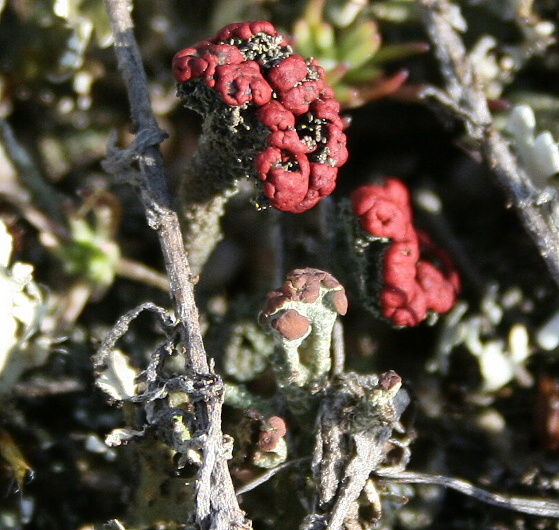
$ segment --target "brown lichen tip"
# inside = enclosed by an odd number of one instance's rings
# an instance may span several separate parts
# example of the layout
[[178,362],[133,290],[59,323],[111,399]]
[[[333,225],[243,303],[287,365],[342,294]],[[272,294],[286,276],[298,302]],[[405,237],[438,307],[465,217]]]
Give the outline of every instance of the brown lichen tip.
[[308,319],[293,309],[289,309],[279,314],[281,315],[269,324],[288,340],[295,340],[304,337],[309,330],[310,324]]
[[347,312],[348,303],[344,287],[331,274],[321,270],[312,268],[294,269],[287,275],[286,280],[281,288],[268,293],[265,304],[259,317],[260,324],[270,326],[280,333],[286,340],[295,340],[303,337],[309,332],[310,322],[305,305],[315,304],[318,300],[329,309],[341,315]]
[[280,417],[276,416],[272,416],[262,425],[262,429],[258,438],[258,447],[261,451],[268,452],[273,451],[276,447],[280,439],[284,437],[287,431],[285,421]]
[[331,274],[321,270],[312,268],[306,268],[304,269],[296,269],[290,272],[287,276],[281,291],[289,300],[307,303],[314,303],[320,296],[321,288],[329,291],[327,295],[334,309],[338,314],[343,315],[347,312],[347,298],[343,286]]
[[383,373],[379,376],[379,385],[388,391],[392,390],[396,387],[399,389],[401,385],[402,379],[395,371],[391,370],[390,371]]

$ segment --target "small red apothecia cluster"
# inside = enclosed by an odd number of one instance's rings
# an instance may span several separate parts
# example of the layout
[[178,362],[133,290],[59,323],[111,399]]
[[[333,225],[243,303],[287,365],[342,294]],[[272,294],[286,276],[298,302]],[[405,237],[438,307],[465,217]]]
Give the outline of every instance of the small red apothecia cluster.
[[[369,234],[377,238],[389,239],[389,245],[383,256],[382,279],[382,290],[380,296],[380,304],[382,316],[399,326],[414,326],[424,320],[429,312],[442,313],[451,309],[455,302],[460,286],[459,276],[447,254],[434,246],[428,236],[414,228],[409,193],[405,185],[397,179],[389,178],[380,185],[368,185],[357,188],[351,195],[352,212],[359,217],[360,226]],[[439,268],[434,266],[435,261]]]
[[306,211],[334,190],[338,169],[347,160],[346,139],[339,113],[339,104],[334,98],[333,89],[324,81],[324,72],[314,59],[306,60],[293,52],[284,36],[277,32],[272,23],[259,21],[227,25],[212,39],[202,41],[177,53],[173,60],[173,73],[178,83],[185,84],[202,81],[224,103],[233,107],[252,108],[256,111],[258,121],[269,131],[264,148],[253,158],[256,174],[262,183],[262,191],[272,206],[279,210],[295,213]]

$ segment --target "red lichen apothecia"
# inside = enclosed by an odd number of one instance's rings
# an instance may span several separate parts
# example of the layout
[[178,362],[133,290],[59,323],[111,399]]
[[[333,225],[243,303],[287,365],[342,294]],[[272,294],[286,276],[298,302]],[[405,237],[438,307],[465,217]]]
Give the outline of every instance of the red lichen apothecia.
[[351,195],[352,212],[358,217],[361,228],[368,234],[383,244],[381,288],[379,309],[382,316],[399,326],[415,326],[426,318],[429,312],[442,313],[452,308],[460,288],[460,279],[447,254],[440,249],[436,248],[428,236],[414,228],[409,193],[405,185],[397,179],[389,178],[379,185],[368,185],[357,188]]
[[[222,135],[216,142],[222,152],[215,155],[224,157],[222,166],[233,171],[233,180],[246,175],[259,179],[266,202],[279,210],[295,213],[306,211],[334,190],[338,169],[347,159],[346,140],[339,114],[339,103],[334,99],[333,90],[325,82],[323,69],[312,59],[306,60],[293,52],[286,39],[268,22],[247,22],[227,25],[214,38],[202,41],[177,53],[173,60],[173,73],[178,83],[178,94],[186,105],[212,121],[214,135]],[[211,119],[216,113],[220,119]]]

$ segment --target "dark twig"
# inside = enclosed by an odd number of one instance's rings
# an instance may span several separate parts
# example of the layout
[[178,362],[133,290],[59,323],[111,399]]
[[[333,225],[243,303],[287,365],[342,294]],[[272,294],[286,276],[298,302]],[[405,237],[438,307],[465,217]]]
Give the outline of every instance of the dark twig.
[[[63,231],[64,221],[60,207],[60,201],[53,187],[50,186],[41,173],[34,162],[31,156],[22,144],[17,139],[12,128],[6,120],[0,117],[0,144],[4,147],[6,154],[16,170],[21,181],[33,196],[33,202],[39,205],[44,211],[48,213],[48,218],[54,220],[60,227],[59,232]],[[48,224],[55,225],[51,220]]]
[[433,99],[453,113],[456,119],[463,123],[470,138],[476,142],[486,161],[506,193],[510,204],[516,208],[525,228],[536,244],[547,265],[554,280],[559,284],[559,230],[558,207],[556,194],[550,189],[541,190],[534,185],[527,174],[520,166],[505,140],[494,128],[486,97],[479,86],[474,67],[459,33],[462,19],[457,6],[447,0],[421,0],[424,25],[433,43],[445,83],[446,93],[432,87],[423,92],[423,97]]
[[[111,150],[104,167],[110,172],[122,172],[130,170],[129,164],[136,159],[139,166],[138,184],[150,227],[157,231],[164,257],[178,327],[186,358],[185,373],[193,373],[203,377],[211,372],[202,339],[194,297],[191,271],[185,253],[177,215],[172,207],[163,168],[163,162],[158,146],[165,134],[159,129],[151,109],[147,87],[147,81],[133,32],[133,24],[130,14],[130,3],[126,0],[106,0],[105,4],[110,20],[115,42],[114,46],[120,71],[127,89],[136,138],[131,147],[124,151]],[[196,415],[199,431],[207,433],[207,441],[203,449],[203,461],[199,471],[196,493],[196,508],[195,519],[200,528],[230,529],[250,527],[238,505],[228,469],[221,428],[221,412],[222,400],[218,394],[196,403]]]

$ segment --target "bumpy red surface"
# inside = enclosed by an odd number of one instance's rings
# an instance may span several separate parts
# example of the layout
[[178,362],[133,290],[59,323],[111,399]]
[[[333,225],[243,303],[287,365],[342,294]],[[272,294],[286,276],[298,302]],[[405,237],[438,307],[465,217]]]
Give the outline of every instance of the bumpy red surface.
[[368,185],[357,188],[351,195],[353,213],[358,216],[362,228],[373,236],[390,240],[390,245],[383,256],[383,286],[380,296],[381,311],[383,316],[399,326],[415,326],[425,319],[429,311],[440,313],[448,311],[454,304],[460,288],[459,277],[449,257],[443,250],[437,249],[427,235],[416,230],[413,223],[409,193],[405,185],[397,179],[390,178],[380,185]]
[[[270,130],[267,140],[267,146],[254,160],[255,171],[262,183],[262,190],[272,206],[280,210],[295,213],[306,211],[334,190],[339,167],[347,160],[346,139],[339,113],[340,108],[332,89],[326,83],[323,69],[313,60],[307,60],[292,52],[286,39],[268,22],[257,21],[231,24],[222,29],[215,38],[202,41],[177,53],[174,58],[172,67],[176,82],[186,83],[199,78],[226,104],[233,106],[253,105],[262,124]],[[249,60],[247,50],[259,39],[276,52],[272,59]]]

